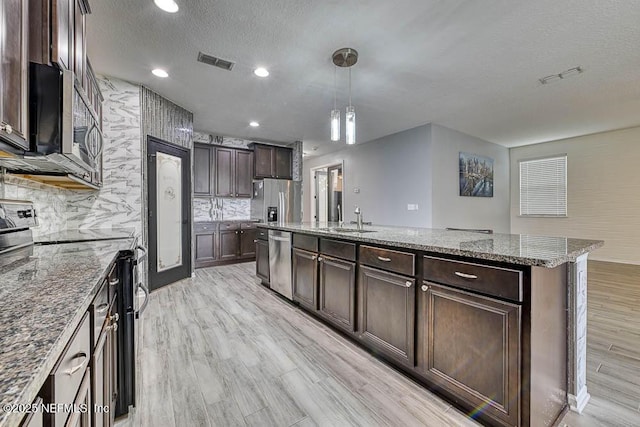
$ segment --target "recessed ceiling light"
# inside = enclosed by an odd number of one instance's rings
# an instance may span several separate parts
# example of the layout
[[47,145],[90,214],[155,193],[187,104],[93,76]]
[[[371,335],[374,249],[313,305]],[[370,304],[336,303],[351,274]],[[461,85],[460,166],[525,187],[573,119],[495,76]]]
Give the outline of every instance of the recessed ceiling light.
[[258,127],[260,126],[258,122],[254,121],[252,121],[248,124],[252,127]]
[[152,70],[152,74],[153,74],[158,77],[162,78],[166,78],[170,75],[164,70],[159,68],[157,69]]
[[265,68],[261,67],[254,69],[254,74],[257,76],[261,77],[265,77],[269,76],[269,71]]
[[179,9],[178,5],[177,4],[174,0],[153,0],[156,5],[156,6],[165,11],[171,13],[176,13]]

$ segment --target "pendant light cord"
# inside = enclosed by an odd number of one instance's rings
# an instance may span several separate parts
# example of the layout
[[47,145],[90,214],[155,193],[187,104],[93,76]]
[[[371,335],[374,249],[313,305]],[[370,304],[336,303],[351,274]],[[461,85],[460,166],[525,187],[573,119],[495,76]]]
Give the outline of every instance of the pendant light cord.
[[336,80],[337,70],[337,66],[334,65],[334,110],[338,109],[337,108],[337,91]]
[[351,67],[349,67],[349,105],[351,108]]

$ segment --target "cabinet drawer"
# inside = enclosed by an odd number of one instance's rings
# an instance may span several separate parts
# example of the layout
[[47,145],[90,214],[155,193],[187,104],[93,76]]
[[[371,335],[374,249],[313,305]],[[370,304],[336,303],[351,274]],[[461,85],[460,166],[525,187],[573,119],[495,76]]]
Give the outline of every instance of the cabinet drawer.
[[[49,390],[52,392],[45,403],[73,404],[77,393],[82,381],[87,367],[90,361],[90,328],[89,313],[87,312],[81,321],[79,326],[53,371],[49,377],[50,385]],[[70,413],[62,411],[54,414],[56,426],[63,426]]]
[[335,240],[320,238],[320,252],[323,254],[329,255],[348,260],[355,261],[356,259],[356,245],[353,243],[344,242]]
[[415,255],[410,253],[396,251],[368,246],[360,246],[359,251],[359,263],[410,276],[414,276],[415,272]]
[[109,307],[108,288],[108,283],[106,280],[101,287],[91,306],[92,324],[92,349],[96,345],[106,319]]
[[263,228],[258,228],[257,237],[257,239],[262,240],[268,240],[268,230]]
[[522,271],[487,266],[471,263],[447,260],[440,258],[424,256],[424,279],[438,283],[446,284],[517,302],[523,302]]
[[226,222],[222,222],[218,224],[219,228],[220,231],[229,230],[239,230],[241,225],[240,223]]
[[194,223],[194,230],[196,233],[201,232],[209,232],[211,233],[216,231],[216,225],[215,223],[207,222],[200,222],[198,223]]
[[314,236],[299,234],[293,234],[293,245],[294,247],[302,249],[313,252],[318,252],[318,238]]
[[111,302],[113,298],[117,291],[120,284],[120,281],[118,273],[118,263],[119,262],[115,261],[107,277],[108,289],[108,301]]
[[249,229],[253,229],[257,228],[257,223],[253,222],[246,222],[240,224],[240,228],[244,230]]

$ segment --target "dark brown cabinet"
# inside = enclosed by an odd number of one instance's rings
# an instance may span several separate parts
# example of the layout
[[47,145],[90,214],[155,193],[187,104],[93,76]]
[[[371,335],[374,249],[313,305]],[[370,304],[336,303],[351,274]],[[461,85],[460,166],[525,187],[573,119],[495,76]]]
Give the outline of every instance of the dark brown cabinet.
[[319,314],[332,324],[337,327],[352,334],[355,330],[356,324],[356,314],[355,310],[356,304],[356,266],[355,262],[343,260],[322,254],[318,257],[319,267]]
[[371,347],[409,367],[414,367],[415,296],[415,279],[406,277],[361,265],[358,286],[359,299],[358,304],[359,319],[358,323],[360,339],[366,342]]
[[85,3],[83,0],[72,0],[74,10],[73,17],[74,28],[73,35],[74,39],[73,50],[73,70],[79,84],[86,89],[86,55],[86,42],[85,15],[87,11]]
[[223,147],[215,147],[214,179],[215,185],[215,195],[219,197],[251,197],[252,187],[251,172],[253,168],[253,152]]
[[221,261],[230,260],[235,260],[238,256],[239,247],[240,241],[240,229],[234,230],[220,230],[219,235],[219,258]]
[[254,174],[254,178],[259,179],[265,178],[292,179],[292,151],[290,148],[267,145],[259,144],[252,144],[255,158]]
[[197,268],[211,266],[218,258],[217,231],[217,224],[213,223],[197,223],[194,225],[195,245],[195,267]]
[[256,274],[261,280],[263,284],[268,284],[270,279],[269,272],[269,252],[268,241],[258,238],[256,241]]
[[0,139],[16,148],[23,149],[29,149],[28,138],[28,48],[28,2],[24,0],[1,0],[0,5],[0,64],[0,121]]
[[317,253],[310,252],[305,250],[294,248],[293,253],[293,300],[298,302],[301,305],[313,311],[318,310],[318,257]]
[[419,368],[422,375],[436,386],[470,407],[483,407],[484,415],[507,425],[519,425],[520,391],[520,334],[521,306],[514,304],[425,281],[421,287],[421,308],[418,318],[425,335],[418,345],[422,362]]
[[[53,62],[68,70],[73,70],[74,54],[75,29],[74,19],[75,5],[75,0],[51,0],[51,60]],[[44,7],[46,7],[46,0],[42,2]]]
[[194,144],[194,195],[201,195],[205,196],[213,194],[213,167],[213,147],[206,145],[198,144]]
[[248,258],[254,258],[256,255],[256,248],[255,244],[257,236],[257,229],[253,228],[246,228],[240,230],[240,250],[239,257],[243,259]]

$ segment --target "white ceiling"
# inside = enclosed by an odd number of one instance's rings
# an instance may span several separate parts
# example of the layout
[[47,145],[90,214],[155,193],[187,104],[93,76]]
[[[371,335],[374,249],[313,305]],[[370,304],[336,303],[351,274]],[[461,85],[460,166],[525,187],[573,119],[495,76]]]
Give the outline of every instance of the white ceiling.
[[[88,17],[88,52],[96,72],[141,83],[194,112],[194,129],[223,135],[287,142],[303,139],[306,152],[319,154],[343,147],[329,142],[329,112],[333,106],[334,67],[330,56],[338,47],[353,47],[361,54],[353,70],[353,101],[357,114],[357,141],[364,142],[426,123],[437,123],[508,147],[640,125],[640,4],[636,1],[598,0],[444,0],[176,0],[181,9],[174,15],[162,11],[150,0],[91,1],[93,14]],[[199,50],[237,63],[231,72],[196,62]],[[581,65],[585,73],[553,84],[541,85],[537,79]],[[347,105],[348,70],[337,69],[340,108]],[[272,74],[264,80],[251,73],[256,66],[266,66]],[[159,80],[149,72],[158,66],[167,70],[171,77]],[[260,121],[260,128],[249,128],[249,120]]]

